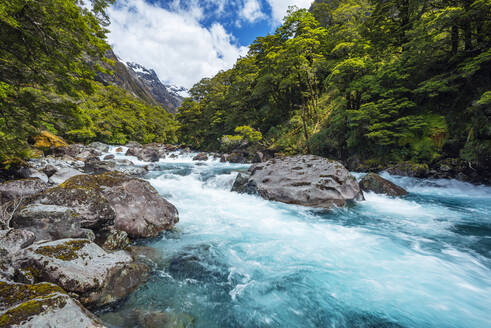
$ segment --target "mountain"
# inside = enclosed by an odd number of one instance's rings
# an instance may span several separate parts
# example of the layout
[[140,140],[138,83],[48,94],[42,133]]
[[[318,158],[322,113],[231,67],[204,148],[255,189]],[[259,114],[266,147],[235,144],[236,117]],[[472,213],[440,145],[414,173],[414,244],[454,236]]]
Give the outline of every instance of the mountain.
[[182,87],[178,87],[170,85],[164,85],[159,78],[153,69],[148,69],[137,63],[131,62],[127,62],[126,65],[130,69],[136,74],[138,78],[147,88],[155,99],[167,109],[171,112],[176,113],[178,108],[181,104],[183,99],[187,94],[187,90]]
[[165,85],[162,83],[154,70],[148,69],[137,63],[125,63],[118,58],[111,49],[105,56],[114,61],[114,65],[110,66],[106,64],[106,68],[115,72],[112,75],[99,73],[96,79],[106,85],[110,84],[114,84],[128,91],[135,96],[150,104],[162,106],[168,113],[176,113],[184,97],[187,96],[187,89],[170,85]]

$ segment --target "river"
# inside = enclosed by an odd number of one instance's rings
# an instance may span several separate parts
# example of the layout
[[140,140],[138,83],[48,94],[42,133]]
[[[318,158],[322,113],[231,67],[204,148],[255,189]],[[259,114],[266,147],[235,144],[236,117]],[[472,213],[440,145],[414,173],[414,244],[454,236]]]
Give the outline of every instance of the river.
[[[192,162],[192,154],[161,160],[146,178],[163,196],[177,207],[180,213],[180,221],[175,230],[144,244],[156,249],[162,259],[149,281],[135,292],[113,312],[100,315],[109,326],[120,327],[110,319],[134,309],[162,311],[193,316],[195,327],[325,327],[491,327],[491,188],[450,180],[428,180],[382,175],[411,192],[404,198],[394,198],[368,193],[365,200],[349,207],[325,211],[267,201],[258,197],[229,192],[238,170],[247,170],[248,165],[223,163],[213,159],[202,163]],[[149,164],[117,154],[139,165]]]

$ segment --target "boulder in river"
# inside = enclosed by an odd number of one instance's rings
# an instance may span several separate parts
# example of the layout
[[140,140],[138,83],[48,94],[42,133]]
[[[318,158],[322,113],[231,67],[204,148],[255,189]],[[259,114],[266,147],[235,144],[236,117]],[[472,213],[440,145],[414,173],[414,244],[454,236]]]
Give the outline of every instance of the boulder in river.
[[266,199],[291,204],[322,208],[329,208],[334,205],[341,206],[345,205],[348,201],[363,200],[363,195],[356,180],[344,166],[338,162],[317,156],[311,155],[297,155],[299,156],[276,158],[263,163],[253,165],[249,170],[251,175],[244,187],[244,192],[255,193]]
[[203,152],[200,153],[195,156],[194,155],[193,161],[206,161],[208,160],[208,156],[207,153]]
[[118,230],[125,231],[132,238],[156,237],[161,231],[171,229],[178,221],[178,211],[173,205],[160,196],[156,190],[146,181],[130,177],[118,172],[109,172],[99,175],[81,175],[73,177],[57,187],[48,190],[31,198],[30,202],[34,204],[54,205],[67,207],[73,210],[80,221],[82,228],[92,229],[97,235],[99,231],[106,231],[111,226]]
[[86,147],[91,148],[103,153],[104,152],[108,152],[110,147],[106,144],[99,142],[92,142]]
[[361,180],[359,184],[361,189],[364,191],[371,191],[378,194],[385,194],[391,196],[403,196],[409,193],[404,189],[374,173],[367,173]]
[[130,254],[125,251],[107,252],[91,241],[82,239],[63,239],[55,241],[33,245],[17,253],[14,258],[14,265],[27,279],[31,279],[35,282],[42,281],[54,283],[58,285],[68,292],[77,294],[80,301],[85,305],[95,307],[105,306],[121,300],[134,290],[137,286],[148,278],[148,267],[143,264],[134,262]]
[[27,328],[38,327],[67,327],[90,328],[103,328],[104,326],[99,320],[76,301],[74,300],[60,287],[50,283],[44,283],[28,285],[10,282],[0,281],[0,327],[23,327]]

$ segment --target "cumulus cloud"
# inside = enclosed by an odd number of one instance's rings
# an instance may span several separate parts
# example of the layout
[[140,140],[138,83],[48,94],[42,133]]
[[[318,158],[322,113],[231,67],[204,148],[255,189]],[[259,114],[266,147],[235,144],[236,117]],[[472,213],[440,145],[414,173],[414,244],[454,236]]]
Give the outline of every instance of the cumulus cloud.
[[247,28],[247,24],[267,24],[274,28],[280,24],[290,5],[295,5],[300,8],[308,8],[314,0],[168,0],[165,8],[161,7],[163,2],[157,1],[152,4],[145,0],[119,0],[107,11],[111,20],[109,41],[117,55],[126,61],[133,61],[155,70],[163,81],[190,87],[204,77],[214,76],[218,71],[231,68],[237,59],[247,53],[248,48],[239,45],[232,34],[225,28],[227,19],[233,18],[237,28]]
[[265,19],[267,17],[262,11],[260,3],[258,0],[245,0],[239,14],[241,18],[246,20],[251,23],[261,19]]
[[314,0],[267,0],[272,9],[272,17],[273,21],[277,24],[281,23],[282,19],[286,14],[289,6],[295,5],[299,8],[309,8],[313,1]]
[[[211,77],[221,70],[232,67],[236,60],[247,53],[247,47],[241,47],[236,44],[233,36],[227,32],[221,24],[215,23],[208,28],[201,25],[200,21],[203,17],[203,13],[198,4],[189,6],[188,10],[169,10],[147,3],[143,0],[119,0],[116,5],[111,7],[108,12],[111,20],[109,40],[116,54],[126,61],[134,61],[155,70],[163,81],[169,81],[189,88],[203,77]],[[179,0],[175,0],[173,5],[179,8]]]

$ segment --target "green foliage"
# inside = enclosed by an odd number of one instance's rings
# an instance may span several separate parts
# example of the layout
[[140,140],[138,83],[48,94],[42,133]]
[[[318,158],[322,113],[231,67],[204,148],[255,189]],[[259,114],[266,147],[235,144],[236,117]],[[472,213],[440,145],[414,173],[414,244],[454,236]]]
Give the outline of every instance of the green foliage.
[[[264,135],[265,143],[288,153],[310,152],[345,160],[352,158],[369,162],[408,161],[431,162],[443,156],[458,157],[483,165],[490,162],[490,129],[491,41],[491,0],[422,1],[416,0],[394,1],[356,0],[316,0],[309,11],[291,8],[282,25],[274,34],[256,38],[247,56],[239,60],[233,69],[198,83],[191,101],[195,109],[192,124],[210,128],[188,129],[189,123],[181,119],[181,129],[201,137],[199,147],[215,149],[214,137],[218,131],[231,136],[233,127],[243,125],[256,126]],[[214,125],[211,117],[219,118]]]
[[[97,63],[112,63],[104,56],[109,47],[105,40],[108,18],[104,10],[115,0],[37,0],[0,1],[0,163],[9,163],[18,158],[24,158],[30,156],[30,149],[27,143],[28,137],[36,135],[42,129],[63,136],[72,141],[87,142],[98,140],[110,143],[124,143],[129,140],[144,142],[176,142],[177,124],[172,116],[159,107],[150,105],[114,86],[103,86],[93,81],[97,72],[109,73]],[[87,7],[88,1],[92,10],[82,9]]]

